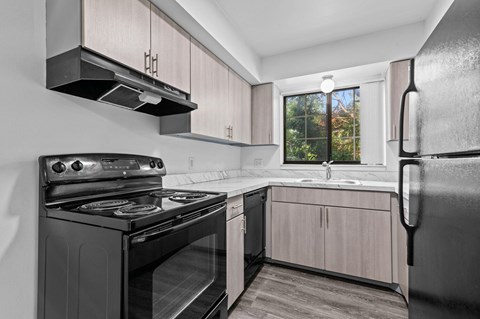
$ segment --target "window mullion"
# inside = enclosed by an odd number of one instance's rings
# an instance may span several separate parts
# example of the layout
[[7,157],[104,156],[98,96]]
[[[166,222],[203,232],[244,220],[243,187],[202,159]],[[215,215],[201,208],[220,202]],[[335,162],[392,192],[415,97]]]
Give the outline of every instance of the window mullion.
[[327,157],[326,162],[330,161],[332,157],[332,94],[334,93],[328,93],[327,95],[326,93],[327,101],[327,151]]

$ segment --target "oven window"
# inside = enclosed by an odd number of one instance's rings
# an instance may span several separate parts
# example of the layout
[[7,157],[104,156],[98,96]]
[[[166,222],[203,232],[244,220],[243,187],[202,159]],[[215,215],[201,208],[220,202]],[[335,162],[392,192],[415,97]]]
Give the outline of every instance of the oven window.
[[151,264],[145,265],[129,274],[129,318],[140,319],[168,319],[175,318],[212,284],[216,278],[216,248],[216,234],[212,234],[194,241],[180,249],[169,253]]

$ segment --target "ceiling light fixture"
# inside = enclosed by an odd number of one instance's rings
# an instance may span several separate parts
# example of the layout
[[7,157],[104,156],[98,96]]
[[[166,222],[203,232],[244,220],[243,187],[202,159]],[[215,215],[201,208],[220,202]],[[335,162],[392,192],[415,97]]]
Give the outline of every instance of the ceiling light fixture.
[[326,94],[329,93],[330,93],[334,90],[335,86],[335,83],[332,78],[333,78],[333,75],[326,75],[322,77],[323,79],[323,80],[320,87],[322,92]]

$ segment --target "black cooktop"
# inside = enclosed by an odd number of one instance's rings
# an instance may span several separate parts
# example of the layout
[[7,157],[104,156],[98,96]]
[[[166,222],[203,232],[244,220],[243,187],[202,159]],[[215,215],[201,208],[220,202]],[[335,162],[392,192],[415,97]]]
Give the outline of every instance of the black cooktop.
[[174,217],[223,202],[226,198],[225,194],[213,193],[197,191],[188,191],[162,188],[157,190],[119,196],[112,195],[107,197],[90,199],[68,203],[48,210],[47,214],[52,217],[70,220],[105,227],[127,231],[137,230]]

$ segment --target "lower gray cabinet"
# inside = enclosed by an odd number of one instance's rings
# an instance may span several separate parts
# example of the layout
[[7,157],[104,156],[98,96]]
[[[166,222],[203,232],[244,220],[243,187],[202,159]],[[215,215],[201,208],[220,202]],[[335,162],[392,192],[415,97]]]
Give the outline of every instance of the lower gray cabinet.
[[325,231],[325,269],[329,271],[390,283],[392,282],[392,254],[390,212],[384,211],[331,207],[325,207],[326,224]]
[[323,207],[312,205],[305,205],[303,204],[272,202],[272,258],[276,260],[322,269],[324,268],[324,236]]
[[244,255],[244,215],[241,214],[226,222],[227,232],[227,283],[228,305],[228,309],[231,306],[244,290],[244,263],[243,259]]
[[[390,194],[369,192],[347,191],[278,187],[273,189],[273,197],[271,217],[271,239],[272,259],[285,262],[387,283],[392,283],[392,230],[390,206]],[[353,203],[361,207],[376,207],[373,209],[351,208]],[[328,204],[321,205],[322,199]],[[333,204],[339,206],[329,206]]]

